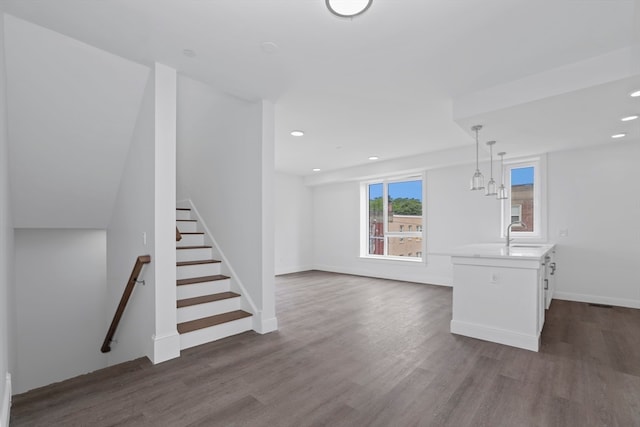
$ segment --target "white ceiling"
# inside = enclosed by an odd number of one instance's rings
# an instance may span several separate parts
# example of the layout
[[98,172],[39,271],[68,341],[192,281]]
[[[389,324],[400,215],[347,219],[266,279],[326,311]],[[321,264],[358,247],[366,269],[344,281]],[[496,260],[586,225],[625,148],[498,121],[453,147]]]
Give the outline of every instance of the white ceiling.
[[[322,0],[2,0],[0,6],[9,13],[145,65],[157,60],[229,93],[249,99],[267,98],[276,103],[276,169],[307,176],[315,166],[325,171],[365,164],[373,154],[384,160],[461,147],[474,143],[468,126],[481,122],[487,128],[481,139],[497,139],[513,155],[560,149],[586,144],[609,142],[609,135],[617,129],[618,111],[640,112],[640,100],[630,105],[625,91],[638,81],[628,80],[640,71],[635,65],[640,29],[639,0],[374,0],[370,10],[353,20],[336,18],[327,11]],[[595,67],[578,67],[580,79],[591,83],[567,89],[557,85],[544,99],[514,98],[508,108],[478,108],[475,113],[454,118],[453,111],[475,93],[484,93],[490,105],[493,88],[606,55],[626,49],[628,60],[623,73],[599,73]],[[269,54],[260,47],[263,42],[274,42],[279,48]],[[303,129],[307,134],[300,139],[288,135],[292,129]],[[197,57],[185,57],[183,49],[195,50]],[[634,130],[629,137],[639,137]]]

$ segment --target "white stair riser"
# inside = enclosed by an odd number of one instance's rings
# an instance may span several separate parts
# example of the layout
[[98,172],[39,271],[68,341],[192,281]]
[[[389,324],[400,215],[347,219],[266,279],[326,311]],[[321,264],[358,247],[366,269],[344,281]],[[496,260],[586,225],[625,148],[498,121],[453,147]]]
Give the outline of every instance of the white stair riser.
[[217,301],[180,308],[177,309],[177,322],[180,323],[198,319],[241,309],[241,304],[240,297],[236,297]]
[[204,245],[204,235],[200,234],[194,235],[187,234],[183,234],[181,240],[176,242],[176,247],[193,246],[200,246]]
[[176,225],[179,231],[182,232],[194,232],[198,231],[197,228],[197,222],[191,221],[176,221]]
[[207,276],[220,274],[221,265],[220,261],[216,263],[212,263],[182,266],[177,267],[177,280],[181,279]]
[[180,335],[180,346],[182,350],[199,345],[251,330],[252,326],[252,317],[247,317],[241,319],[210,327],[183,334]]
[[177,262],[203,260],[212,258],[212,252],[211,248],[200,248],[198,249],[182,249],[176,250],[176,258]]
[[177,286],[177,300],[196,297],[218,293],[230,291],[230,280],[227,279],[215,281],[198,283],[193,284]]
[[190,211],[180,210],[176,210],[176,220],[191,219],[191,213]]

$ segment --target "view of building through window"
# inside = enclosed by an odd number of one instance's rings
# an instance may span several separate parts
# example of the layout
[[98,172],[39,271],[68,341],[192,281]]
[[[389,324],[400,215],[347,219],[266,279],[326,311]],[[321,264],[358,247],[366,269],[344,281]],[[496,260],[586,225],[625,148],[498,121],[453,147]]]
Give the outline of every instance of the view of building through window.
[[534,166],[528,166],[527,167],[515,168],[511,168],[511,222],[520,221],[524,223],[526,227],[514,227],[513,231],[522,232],[534,232]]
[[369,242],[368,255],[374,255],[401,257],[413,257],[422,258],[422,223],[423,219],[422,186],[422,179],[411,179],[404,181],[395,181],[387,183],[376,183],[367,185],[369,207],[368,218]]

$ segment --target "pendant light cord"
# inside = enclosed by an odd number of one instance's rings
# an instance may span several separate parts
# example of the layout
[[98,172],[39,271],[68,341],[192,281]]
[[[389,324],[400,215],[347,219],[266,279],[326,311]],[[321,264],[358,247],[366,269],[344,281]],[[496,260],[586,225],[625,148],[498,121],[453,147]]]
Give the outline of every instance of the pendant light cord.
[[490,167],[490,177],[492,181],[493,179],[493,170],[492,153],[492,148],[493,144],[491,144],[490,147],[490,160],[491,158]]
[[479,129],[476,128],[475,133],[476,131],[476,169],[478,172],[479,168],[479,148],[478,133]]

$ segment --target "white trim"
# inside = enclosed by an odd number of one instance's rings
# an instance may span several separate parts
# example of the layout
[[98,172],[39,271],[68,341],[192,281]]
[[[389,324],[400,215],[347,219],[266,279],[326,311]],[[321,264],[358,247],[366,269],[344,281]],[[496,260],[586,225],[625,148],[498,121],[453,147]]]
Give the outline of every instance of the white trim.
[[377,273],[372,273],[371,269],[363,268],[348,268],[325,265],[315,265],[313,270],[359,276],[409,282],[414,283],[450,287],[452,286],[452,281],[451,277],[445,276],[424,274],[424,270],[422,269],[414,275],[409,274],[405,275]]
[[250,309],[248,311],[255,315],[259,313],[257,307],[230,263],[217,243],[202,217],[191,200],[190,198],[182,201],[177,202],[177,204],[187,203],[195,215],[198,222],[205,232],[205,238],[210,240],[217,253],[222,259],[223,265],[222,267],[229,270],[231,278],[231,283],[236,285],[239,288],[242,300],[249,304]]
[[301,266],[295,266],[285,267],[278,270],[275,274],[276,276],[289,274],[303,272],[311,270],[313,270],[313,266],[311,265],[305,265]]
[[578,302],[601,304],[630,308],[640,309],[640,300],[620,298],[615,298],[603,296],[566,292],[562,292],[555,290],[553,298],[554,299]]
[[10,414],[11,400],[12,393],[11,374],[7,372],[6,377],[4,388],[4,392],[2,402],[0,402],[1,406],[0,415],[0,427],[9,427]]
[[180,357],[180,336],[176,330],[174,333],[168,334],[160,337],[153,335],[152,340],[154,349],[152,363],[155,364],[161,363],[172,359]]
[[479,339],[533,351],[537,352],[539,349],[540,335],[529,335],[507,330],[493,328],[482,325],[465,322],[457,320],[451,320],[450,327],[450,333],[457,334]]
[[259,315],[253,316],[253,330],[260,334],[264,334],[272,332],[278,330],[278,324],[276,316],[271,318],[266,319],[262,319],[261,316],[262,313],[259,313]]

